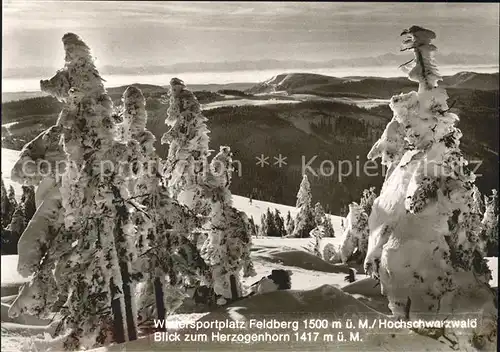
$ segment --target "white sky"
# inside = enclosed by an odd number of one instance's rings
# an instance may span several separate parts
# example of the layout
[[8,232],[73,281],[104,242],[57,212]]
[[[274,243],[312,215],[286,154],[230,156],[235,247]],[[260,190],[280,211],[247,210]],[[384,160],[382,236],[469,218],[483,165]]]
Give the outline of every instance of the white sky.
[[145,65],[167,65],[180,62],[213,62],[264,59],[286,59],[320,61],[337,58],[369,56],[399,51],[400,31],[415,24],[434,30],[438,36],[436,44],[443,52],[475,53],[499,55],[499,5],[479,3],[460,4],[442,3],[301,3],[269,2],[130,2],[32,1],[3,0],[3,68],[20,68],[28,66],[47,67],[59,67],[63,59],[61,36],[67,32],[73,32],[81,36],[91,48],[100,65],[140,66]]

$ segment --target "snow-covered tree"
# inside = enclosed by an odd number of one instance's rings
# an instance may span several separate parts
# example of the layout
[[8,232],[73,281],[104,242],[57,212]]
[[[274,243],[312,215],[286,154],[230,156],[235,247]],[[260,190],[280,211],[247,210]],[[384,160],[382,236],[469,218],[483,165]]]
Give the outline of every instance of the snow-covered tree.
[[207,227],[209,233],[202,250],[202,256],[210,266],[213,281],[211,285],[217,295],[221,297],[220,304],[229,300],[241,296],[241,290],[240,273],[245,263],[249,260],[251,243],[251,231],[248,219],[244,213],[237,210],[232,206],[232,196],[229,188],[233,171],[232,160],[232,154],[229,147],[220,147],[220,151],[212,160],[210,166],[210,172],[204,193],[210,201],[210,210]]
[[341,258],[344,263],[353,259],[358,262],[363,262],[368,249],[368,239],[369,235],[368,220],[368,215],[365,213],[364,208],[356,203],[351,203],[349,206],[349,212],[346,218],[345,224],[345,228],[343,236],[343,241],[341,247]]
[[314,210],[314,217],[316,226],[320,226],[322,225],[325,218],[325,212],[322,206],[318,201],[315,205]]
[[14,209],[17,208],[18,204],[15,197],[15,191],[12,185],[10,185],[9,188],[8,192],[8,196],[7,196],[9,201],[11,205]]
[[[480,226],[480,215],[472,211],[474,174],[470,171],[459,147],[461,132],[455,125],[459,117],[448,111],[446,91],[436,86],[439,78],[433,59],[434,46],[430,42],[435,36],[433,31],[414,26],[403,32],[405,36],[404,47],[414,51],[416,64],[409,72],[410,79],[419,81],[419,90],[391,97],[390,106],[395,115],[389,125],[397,125],[407,145],[398,163],[393,157],[393,170],[387,176],[379,196],[374,202],[369,221],[370,236],[367,255],[365,261],[365,270],[380,280],[382,290],[389,298],[389,307],[395,315],[402,317],[418,317],[436,319],[431,315],[441,313],[449,315],[464,313],[482,315],[482,324],[475,333],[486,342],[489,334],[496,330],[496,310],[492,293],[488,286],[490,274],[485,261],[479,236]],[[384,157],[384,153],[372,153],[369,158]],[[471,300],[472,295],[483,298],[479,300]]]
[[275,237],[285,237],[286,235],[286,231],[283,217],[281,215],[280,211],[277,209],[275,209],[274,218],[274,223],[276,231]]
[[331,243],[328,243],[324,246],[323,251],[323,260],[324,260],[328,262],[336,264],[341,262],[341,258],[340,249],[339,247]]
[[265,236],[272,237],[279,237],[278,229],[276,225],[275,216],[270,209],[270,208],[267,209],[266,218],[266,231]]
[[[64,133],[64,147],[71,163],[62,180],[62,201],[65,212],[65,228],[76,236],[77,242],[72,251],[79,261],[68,266],[77,266],[73,278],[82,287],[82,292],[70,290],[70,304],[66,312],[69,325],[73,330],[67,341],[68,345],[80,344],[80,337],[88,334],[93,335],[97,345],[105,343],[112,323],[115,341],[136,338],[135,313],[131,298],[134,297],[131,266],[136,256],[133,242],[135,231],[131,218],[135,206],[129,202],[130,194],[128,187],[129,178],[133,177],[130,166],[140,151],[140,144],[116,139],[116,127],[112,118],[112,103],[104,88],[102,79],[95,68],[88,46],[77,36],[70,33],[63,37],[66,53],[66,66],[73,81],[84,82],[75,92],[74,86],[70,91],[70,97],[74,94],[75,100],[69,98],[70,104],[76,100],[78,107],[71,130]],[[81,294],[88,295],[95,301],[93,310],[81,305]],[[83,167],[82,172],[78,173],[76,167]]]
[[321,251],[321,241],[324,236],[322,227],[321,225],[317,227],[316,227],[311,231],[309,236],[311,239],[308,245],[308,251],[321,258],[323,258],[323,254]]
[[292,236],[294,229],[294,221],[291,215],[290,211],[288,211],[286,221],[286,230],[287,236]]
[[177,78],[173,78],[170,82],[170,103],[167,113],[166,124],[172,128],[163,135],[161,142],[169,144],[169,149],[166,163],[165,174],[172,197],[196,212],[201,213],[207,212],[206,201],[202,196],[203,188],[208,171],[208,165],[207,158],[210,154],[209,147],[209,131],[206,125],[207,118],[203,116],[198,102],[194,94],[186,88],[184,82]]
[[335,237],[335,232],[333,228],[331,220],[327,217],[329,216],[325,216],[322,226],[323,228],[324,237]]
[[16,315],[22,312],[40,315],[47,315],[57,299],[57,292],[68,292],[68,300],[61,312],[67,336],[64,345],[67,350],[104,344],[111,339],[117,342],[123,342],[127,335],[125,317],[134,314],[131,307],[125,305],[124,297],[130,289],[126,274],[127,269],[125,264],[134,260],[134,248],[129,244],[134,235],[134,229],[130,221],[132,207],[128,201],[127,178],[130,174],[117,171],[115,167],[121,163],[131,160],[140,151],[137,144],[135,148],[114,139],[115,133],[111,117],[112,103],[104,88],[102,79],[95,68],[89,47],[75,34],[67,33],[62,38],[66,53],[64,69],[59,71],[51,80],[41,82],[42,89],[61,99],[64,105],[57,124],[62,127],[64,148],[68,162],[62,178],[61,194],[64,211],[64,229],[57,231],[33,277],[10,309],[9,314]]
[[474,185],[473,188],[473,201],[474,199],[473,206],[473,211],[476,213],[480,214],[484,214],[485,210],[485,205],[480,191],[476,185]]
[[499,207],[498,192],[493,188],[491,196],[485,196],[485,208],[484,215],[482,221],[483,230],[481,235],[482,239],[485,244],[485,251],[486,255],[491,256],[498,256],[498,243],[499,229],[498,225],[499,219]]
[[255,270],[253,262],[250,257],[250,253],[246,254],[245,253],[245,257],[243,259],[244,263],[243,268],[243,277],[252,277],[257,275],[256,271]]
[[28,224],[28,223],[32,218],[36,211],[35,198],[35,191],[34,186],[22,186],[23,193],[21,199],[21,203],[23,208],[25,219],[25,223]]
[[[16,207],[16,204],[11,201],[12,197],[10,195],[10,189],[9,187],[9,192],[8,194],[4,184],[2,177],[1,182],[1,209],[2,223],[2,227],[7,227],[10,223],[14,212]],[[15,201],[15,196],[14,199]]]
[[251,227],[251,235],[252,237],[256,237],[258,233],[258,227],[255,223],[253,216],[252,215],[249,219],[249,220]]
[[312,197],[310,184],[308,180],[307,175],[304,175],[297,195],[297,199],[296,206],[299,210],[295,220],[295,225],[292,237],[301,238],[309,237],[310,232],[315,227],[313,210],[312,207]]
[[364,212],[368,215],[366,216],[370,216],[373,203],[377,197],[376,193],[375,192],[375,187],[370,187],[369,189],[365,189],[363,192],[360,202],[360,206],[364,209]]
[[259,230],[259,236],[263,237],[267,236],[268,226],[268,219],[269,207],[267,211],[261,215],[261,224]]
[[317,238],[319,234],[321,237],[334,237],[334,231],[330,220],[325,213],[324,209],[319,202],[317,202],[314,209],[314,214],[315,228],[312,230],[310,235]]
[[[7,228],[11,233],[12,239],[16,239],[18,240],[21,235],[23,232],[26,226],[26,222],[24,208],[21,203],[19,204],[14,212],[12,216],[11,222],[8,226]],[[16,244],[18,242],[16,241],[15,241]]]

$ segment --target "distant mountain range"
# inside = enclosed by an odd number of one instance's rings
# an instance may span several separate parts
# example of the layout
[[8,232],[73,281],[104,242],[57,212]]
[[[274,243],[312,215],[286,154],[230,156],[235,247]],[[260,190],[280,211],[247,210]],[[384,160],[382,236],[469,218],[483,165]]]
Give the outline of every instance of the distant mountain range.
[[[286,73],[277,75],[248,89],[248,93],[255,94],[266,94],[278,92],[285,92],[288,94],[310,94],[322,96],[354,96],[366,98],[379,98],[386,99],[406,89],[416,89],[417,84],[408,80],[406,77],[385,78],[371,77],[345,77],[341,78],[309,73]],[[451,76],[444,76],[440,86],[448,88],[498,91],[499,87],[499,73],[486,74],[471,72],[460,72]]]
[[[326,61],[317,62],[293,60],[277,60],[271,59],[216,62],[200,62],[180,63],[169,65],[155,65],[128,67],[109,65],[101,66],[99,69],[102,74],[109,75],[149,75],[182,72],[224,72],[254,70],[287,69],[294,69],[303,70],[319,68],[365,67],[397,66],[411,59],[412,53],[388,53],[383,55],[366,57],[343,59],[334,59]],[[442,54],[437,52],[436,57],[440,65],[461,65],[465,66],[482,65],[498,65],[498,56],[455,53]],[[2,78],[16,78],[43,77],[52,75],[56,68],[52,67],[30,67],[2,69]]]

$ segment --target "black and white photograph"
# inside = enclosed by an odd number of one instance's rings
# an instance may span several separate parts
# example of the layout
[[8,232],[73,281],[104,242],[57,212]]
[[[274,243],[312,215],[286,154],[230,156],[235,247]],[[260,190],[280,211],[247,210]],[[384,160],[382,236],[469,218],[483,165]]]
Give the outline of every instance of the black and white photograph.
[[128,351],[338,351],[393,352],[497,351],[498,330],[499,134],[499,81],[500,5],[496,2],[136,1],[83,1],[3,0],[2,5],[1,166],[1,352]]

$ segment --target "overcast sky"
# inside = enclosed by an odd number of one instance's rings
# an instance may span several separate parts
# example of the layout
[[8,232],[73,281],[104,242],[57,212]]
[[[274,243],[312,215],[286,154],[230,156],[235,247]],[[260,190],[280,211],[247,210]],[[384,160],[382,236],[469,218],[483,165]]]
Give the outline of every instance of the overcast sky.
[[100,65],[140,66],[145,65],[167,65],[182,62],[214,62],[261,59],[287,59],[320,61],[336,58],[367,56],[399,51],[401,30],[415,24],[434,30],[438,36],[436,44],[442,52],[461,52],[499,55],[499,4],[401,3],[295,3],[273,2],[266,3],[234,2],[118,2],[32,1],[3,0],[3,69],[30,66],[59,67],[63,61],[62,34],[71,31],[81,36],[91,48]]

